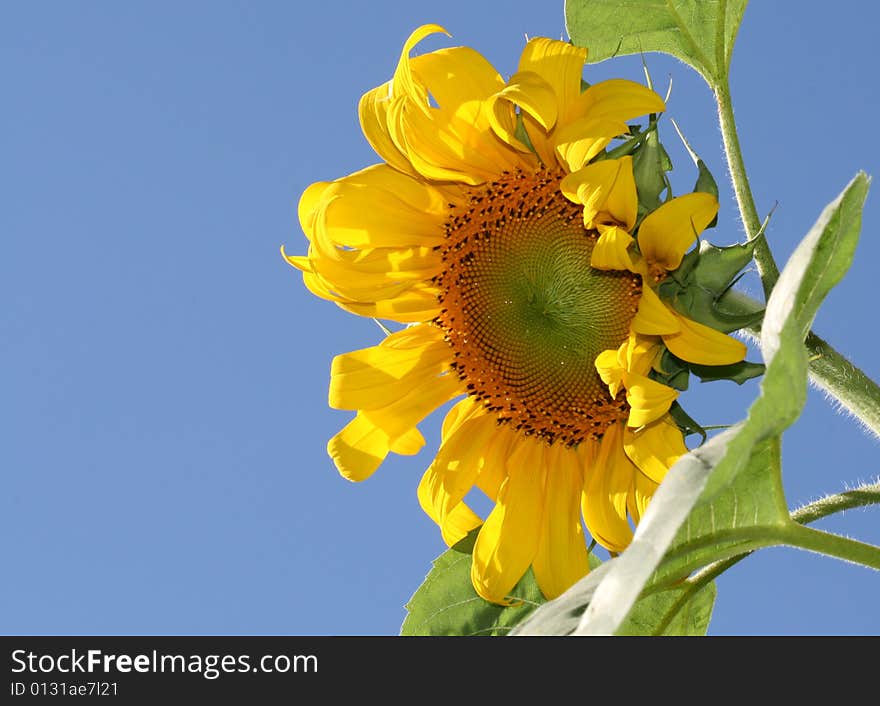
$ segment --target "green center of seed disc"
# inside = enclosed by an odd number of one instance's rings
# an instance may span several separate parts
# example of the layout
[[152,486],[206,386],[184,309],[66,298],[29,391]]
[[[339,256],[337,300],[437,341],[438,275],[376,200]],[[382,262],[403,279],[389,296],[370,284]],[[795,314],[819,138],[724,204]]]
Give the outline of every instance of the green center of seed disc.
[[567,201],[558,191],[559,176],[542,173],[531,176],[516,174],[475,191],[465,212],[456,214],[447,225],[449,240],[443,254],[447,270],[437,278],[444,310],[438,320],[455,352],[455,368],[472,395],[479,398],[502,419],[527,433],[575,445],[586,438],[599,438],[609,424],[625,416],[627,408],[624,400],[613,400],[595,369],[595,358],[605,350],[618,348],[628,335],[641,291],[639,277],[628,272],[598,271],[589,265],[597,234],[584,230],[580,207]]

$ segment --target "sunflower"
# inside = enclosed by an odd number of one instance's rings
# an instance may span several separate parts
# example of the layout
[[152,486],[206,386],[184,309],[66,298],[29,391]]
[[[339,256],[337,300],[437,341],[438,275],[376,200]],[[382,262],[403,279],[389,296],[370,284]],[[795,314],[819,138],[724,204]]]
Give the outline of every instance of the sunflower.
[[[650,89],[626,80],[608,80],[585,88],[581,78],[587,50],[543,37],[527,41],[516,73],[506,81],[476,50],[458,46],[411,57],[414,46],[443,27],[426,24],[407,39],[392,79],[365,94],[358,105],[363,133],[384,162],[330,182],[314,183],[301,195],[300,223],[310,242],[307,256],[286,256],[311,292],[355,314],[407,324],[377,345],[337,356],[332,362],[329,404],[357,414],[327,445],[338,471],[353,482],[367,479],[390,453],[415,455],[426,442],[416,425],[440,406],[459,397],[443,421],[440,447],[418,486],[418,500],[450,546],[478,527],[470,578],[483,598],[501,604],[530,566],[545,597],[557,596],[589,571],[584,524],[594,539],[611,552],[622,552],[666,471],[688,448],[669,411],[679,392],[650,377],[665,350],[687,362],[724,366],[744,359],[744,344],[682,315],[662,301],[656,290],[718,211],[715,197],[697,193],[671,199],[637,223],[638,197],[631,158],[610,159],[605,149],[613,139],[628,132],[627,120],[666,109],[663,100]],[[484,521],[463,499],[476,486],[495,503]]]

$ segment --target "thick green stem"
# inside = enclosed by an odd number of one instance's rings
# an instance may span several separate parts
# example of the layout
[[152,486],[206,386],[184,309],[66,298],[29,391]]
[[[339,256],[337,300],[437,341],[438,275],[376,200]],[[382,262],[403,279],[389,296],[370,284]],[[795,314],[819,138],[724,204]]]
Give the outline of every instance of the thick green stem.
[[[727,76],[717,81],[714,88],[719,115],[719,122],[730,173],[743,224],[750,239],[757,237],[762,226],[747,177],[733,112],[733,106]],[[760,275],[766,299],[768,298],[779,277],[779,270],[765,238],[761,238],[756,244],[754,258]]]
[[821,338],[811,332],[807,337],[805,342],[811,357],[810,364],[811,378],[816,385],[833,397],[868,429],[880,437],[880,387],[862,371]]
[[[791,513],[791,517],[795,522],[806,524],[838,512],[880,503],[880,483],[873,483],[852,490],[826,497],[797,509]],[[687,587],[654,633],[661,635],[678,612],[698,591],[721,574],[750,555],[751,550],[736,556],[714,562],[698,572],[687,581]]]
[[[820,337],[811,332],[806,336],[805,344],[810,357],[809,370],[811,379],[816,386],[825,391],[875,435],[880,437],[880,387],[862,371]],[[731,291],[724,297],[723,308],[732,314],[743,314],[761,309],[759,302],[738,291]],[[758,339],[760,333],[759,326],[744,330],[748,334]]]
[[796,523],[790,523],[780,536],[786,544],[872,568],[880,571],[880,547],[875,546],[845,537],[804,526]]

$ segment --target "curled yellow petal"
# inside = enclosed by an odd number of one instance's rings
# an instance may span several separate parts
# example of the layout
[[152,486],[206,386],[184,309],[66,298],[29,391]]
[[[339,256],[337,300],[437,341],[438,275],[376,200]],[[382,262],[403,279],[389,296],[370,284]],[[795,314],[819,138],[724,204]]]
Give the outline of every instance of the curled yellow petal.
[[718,200],[708,193],[694,192],[670,200],[645,217],[639,228],[638,237],[640,251],[647,261],[661,266],[670,271],[677,269],[684,255],[699,235],[716,216],[718,209]]
[[626,396],[630,409],[627,425],[631,427],[641,427],[655,421],[667,413],[672,403],[678,396],[678,391],[654,380],[636,373],[628,372],[624,374],[624,384],[626,388]]
[[659,485],[640,471],[633,474],[632,485],[627,501],[628,512],[637,526],[643,517],[649,503]]
[[546,472],[545,445],[535,439],[523,438],[507,461],[507,476],[499,490],[496,504],[480,530],[472,553],[471,579],[476,592],[488,601],[500,604],[510,604],[509,593],[530,566],[537,551],[542,528],[543,498]]
[[627,231],[631,229],[636,219],[638,200],[632,168],[632,158],[628,156],[615,160],[600,160],[564,177],[560,185],[561,192],[567,199],[584,205],[584,224],[587,229],[596,229],[599,224],[618,225]]
[[529,39],[522,52],[519,64],[519,71],[528,71],[537,74],[549,84],[557,97],[558,113],[564,116],[574,105],[581,93],[581,79],[588,50],[568,43],[543,37]]
[[490,414],[469,419],[455,429],[454,433],[444,439],[435,459],[426,471],[419,486],[418,495],[422,508],[440,527],[444,539],[450,546],[462,538],[460,516],[454,513],[475,483],[481,468],[486,461],[486,450],[497,427],[495,420]]
[[622,442],[622,425],[614,424],[606,432],[602,440],[598,455],[592,466],[585,469],[585,484],[583,490],[581,504],[584,520],[590,533],[597,542],[610,551],[621,552],[629,545],[633,534],[627,518],[627,501],[634,473],[639,471],[625,454]]
[[680,457],[688,452],[682,432],[671,418],[667,416],[639,430],[626,429],[624,433],[624,448],[628,456],[647,477],[655,483],[661,483],[668,470]]
[[392,84],[392,91],[395,96],[403,96],[424,102],[427,100],[427,94],[423,86],[414,80],[410,64],[410,53],[420,41],[432,34],[442,33],[451,36],[447,30],[438,24],[425,24],[413,31],[405,42],[401,52],[397,68],[395,72]]
[[624,79],[610,79],[593,84],[576,99],[575,111],[597,117],[610,119],[625,123],[645,114],[663,112],[666,104],[657,93],[643,85]]
[[332,360],[329,393],[329,406],[338,409],[366,410],[384,407],[401,398],[413,388],[428,385],[448,366],[450,355],[440,330],[432,326],[422,324],[390,335],[379,345],[339,355]]
[[498,136],[508,144],[523,151],[530,150],[515,135],[516,117],[510,109],[512,105],[518,106],[535,120],[546,132],[554,126],[557,115],[557,100],[552,86],[539,75],[528,71],[522,71],[513,75],[502,90],[490,98],[491,110],[489,115],[492,128]]
[[634,239],[622,228],[615,226],[600,226],[599,230],[601,234],[594,247],[591,258],[591,267],[602,270],[625,270],[634,271],[635,267],[629,249],[634,244]]
[[702,365],[716,366],[733,364],[742,361],[746,356],[747,348],[744,343],[728,335],[676,313],[680,326],[678,333],[663,336],[664,345],[675,355],[683,360]]
[[327,447],[328,453],[340,474],[348,480],[358,482],[370,477],[387,456],[390,450],[389,435],[361,415],[359,413],[353,420],[329,440]]
[[552,139],[556,152],[566,170],[572,172],[580,169],[600,153],[614,138],[627,132],[628,128],[625,123],[606,118],[590,116],[570,122],[556,131]]
[[577,454],[570,448],[557,444],[548,450],[547,459],[550,469],[547,475],[544,497],[544,508],[539,542],[533,565],[536,581],[547,600],[555,598],[588,573],[589,569],[587,550],[580,518],[580,500],[583,488],[584,471]]
[[649,285],[643,284],[638,310],[632,322],[631,327],[633,332],[646,335],[660,335],[673,334],[679,332],[681,328],[679,319],[661,300]]
[[599,354],[596,359],[595,366],[600,377],[605,384],[608,385],[612,398],[615,398],[623,384],[623,379],[625,367],[621,365],[618,350],[609,349]]

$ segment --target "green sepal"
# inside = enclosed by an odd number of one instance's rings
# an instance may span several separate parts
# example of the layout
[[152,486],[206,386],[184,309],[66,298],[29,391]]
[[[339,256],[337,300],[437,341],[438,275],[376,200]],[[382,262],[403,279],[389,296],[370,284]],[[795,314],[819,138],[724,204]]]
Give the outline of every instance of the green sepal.
[[[695,151],[684,137],[682,132],[676,122],[672,120],[673,125],[678,135],[698,170],[698,176],[693,191],[695,192],[708,193],[718,199],[719,193],[717,183],[708,167]],[[718,221],[717,216],[707,225],[707,229],[715,227]]]
[[691,274],[692,280],[696,285],[721,294],[729,288],[739,272],[752,260],[754,249],[757,243],[757,237],[749,241],[724,247],[720,247],[713,245],[707,241],[701,241],[698,251],[698,261]]
[[665,350],[650,373],[649,378],[680,391],[687,391],[689,382],[689,371],[686,363],[674,355],[669,350]]
[[[697,157],[696,164],[698,171],[698,176],[693,191],[711,194],[718,198],[719,194],[717,183],[712,174],[705,163],[701,158]],[[716,217],[707,227],[713,227],[717,222],[717,214]]]
[[668,280],[660,286],[660,297],[678,312],[687,317],[724,333],[728,333],[757,324],[762,320],[764,309],[759,309],[746,313],[732,313],[724,307],[726,295],[719,296],[714,292],[694,286],[683,286]]
[[639,124],[629,125],[629,133],[630,137],[623,142],[612,149],[601,153],[592,161],[599,161],[607,159],[618,159],[633,154],[635,151],[645,140],[647,133],[641,129]]
[[[672,170],[673,165],[665,149],[660,142],[656,127],[656,120],[652,120],[647,131],[644,141],[633,157],[633,172],[638,194],[638,220],[657,209],[667,199],[671,197],[671,186],[666,173]],[[665,191],[666,199],[660,197]]]
[[688,368],[703,382],[708,382],[720,380],[730,380],[740,385],[749,380],[763,375],[765,371],[765,365],[744,360],[735,364],[719,366],[708,366],[689,363]]
[[669,412],[670,415],[684,435],[699,434],[702,438],[701,444],[707,440],[707,431],[687,413],[677,401],[672,403]]
[[529,137],[523,121],[523,117],[521,112],[517,112],[516,117],[516,124],[514,132],[514,137],[524,144],[531,152],[537,154],[535,149]]
[[753,239],[745,243],[722,247],[715,246],[706,241],[701,241],[699,248],[693,250],[684,257],[680,265],[659,287],[659,295],[676,310],[694,320],[726,333],[753,325],[761,321],[764,311],[760,308],[750,312],[735,314],[725,307],[725,300],[742,269],[750,262],[757,239]]

